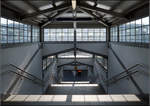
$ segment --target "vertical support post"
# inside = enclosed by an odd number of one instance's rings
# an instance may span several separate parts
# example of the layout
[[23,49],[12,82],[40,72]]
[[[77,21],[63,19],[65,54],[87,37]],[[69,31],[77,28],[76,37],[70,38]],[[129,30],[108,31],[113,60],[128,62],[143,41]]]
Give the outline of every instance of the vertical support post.
[[[74,34],[74,50],[75,62],[76,60],[76,49],[77,51],[76,45],[77,41],[76,43],[76,34],[77,22],[75,21],[73,22]],[[76,18],[76,11],[73,11],[73,15],[75,16],[73,16],[75,20]]]
[[109,88],[108,79],[109,79],[108,76],[109,78],[108,73],[109,69],[108,68],[108,59],[107,62],[107,70],[106,74],[107,82],[106,87],[107,85],[107,89],[106,93],[108,94],[108,86]]
[[43,48],[44,36],[44,28],[40,27],[40,32],[39,41],[41,45],[41,48]]
[[33,25],[31,25],[31,43],[33,42],[33,38],[32,40],[33,36]]
[[[110,47],[109,43],[111,40],[110,28],[112,27],[108,26],[106,32],[107,37],[106,35],[107,39],[108,49]],[[109,71],[108,66],[108,59],[107,62],[107,68],[108,70],[106,74],[106,77],[108,81],[108,72]],[[109,82],[107,82],[106,87],[107,85],[107,91],[106,91],[108,94],[108,85],[109,87],[108,83]]]
[[108,49],[109,48],[110,36],[110,27],[109,25],[106,29],[106,41],[108,45]]
[[[44,66],[44,61],[43,63],[44,60],[42,58],[42,80],[44,84],[44,72],[43,68]],[[43,94],[44,92],[44,85],[42,88]]]
[[119,34],[120,34],[119,31],[119,26],[117,24],[117,41],[118,43],[120,38],[118,37],[120,37]]
[[44,40],[44,28],[40,27],[40,42],[43,42]]

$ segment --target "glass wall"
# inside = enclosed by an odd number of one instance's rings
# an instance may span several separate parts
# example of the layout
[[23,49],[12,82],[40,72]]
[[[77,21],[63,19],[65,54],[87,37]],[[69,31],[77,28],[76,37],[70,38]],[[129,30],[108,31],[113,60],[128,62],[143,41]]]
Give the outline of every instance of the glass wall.
[[44,29],[44,41],[73,41],[74,37],[74,30],[72,29]]
[[[27,24],[20,23],[16,21],[10,20],[5,18],[1,18],[1,23],[0,25],[1,29],[0,33],[1,31],[1,35],[0,42],[3,43],[22,43],[39,41],[39,29],[37,26],[35,29],[33,25],[33,33],[31,36],[31,32],[32,26]],[[31,37],[33,38],[31,41]]]
[[[74,39],[74,29],[72,28],[68,29],[44,29],[44,41],[73,41]],[[85,29],[77,28],[77,41],[106,41],[106,29],[102,28],[104,29]]]
[[82,28],[84,29],[77,29],[77,41],[106,41],[106,29],[105,28],[101,28],[100,30],[100,28],[92,29],[88,29]]
[[[140,19],[126,23],[127,24],[123,24],[119,26],[119,41],[122,42],[129,42],[144,43],[149,43],[150,36],[148,35],[150,34],[149,31],[149,17],[145,17],[145,18]],[[117,36],[117,33],[114,35],[114,33],[115,32],[111,31],[111,41],[116,41],[118,40],[114,40],[114,37],[116,34]],[[115,30],[115,27],[110,28],[114,30]]]
[[32,29],[32,42],[38,42],[40,38],[39,35],[40,35],[40,31],[39,27],[35,26],[33,26]]
[[118,28],[117,27],[113,27],[110,29],[111,37],[111,41],[117,41],[118,39]]

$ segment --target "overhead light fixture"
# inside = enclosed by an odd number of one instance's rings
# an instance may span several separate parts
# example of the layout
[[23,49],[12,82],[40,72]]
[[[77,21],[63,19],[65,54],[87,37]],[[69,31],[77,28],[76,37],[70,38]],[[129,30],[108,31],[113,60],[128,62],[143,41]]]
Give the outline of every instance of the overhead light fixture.
[[72,0],[72,9],[75,10],[77,5],[77,4],[76,0]]

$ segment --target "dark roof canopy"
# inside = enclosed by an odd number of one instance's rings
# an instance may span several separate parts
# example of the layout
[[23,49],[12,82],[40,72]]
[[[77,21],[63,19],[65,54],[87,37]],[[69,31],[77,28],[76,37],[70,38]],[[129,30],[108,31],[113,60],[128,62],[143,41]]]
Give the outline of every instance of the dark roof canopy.
[[110,25],[119,21],[126,21],[131,17],[128,17],[131,12],[145,5],[147,5],[149,0],[76,0],[77,2],[77,6],[75,11],[76,15],[74,17],[72,7],[71,0],[2,0],[2,7],[6,8],[16,13],[19,15],[19,19],[22,20],[31,21],[36,23],[44,27],[48,25],[53,22],[53,23],[62,22],[62,23],[65,22],[77,21],[82,22],[97,22],[104,26],[106,26]]

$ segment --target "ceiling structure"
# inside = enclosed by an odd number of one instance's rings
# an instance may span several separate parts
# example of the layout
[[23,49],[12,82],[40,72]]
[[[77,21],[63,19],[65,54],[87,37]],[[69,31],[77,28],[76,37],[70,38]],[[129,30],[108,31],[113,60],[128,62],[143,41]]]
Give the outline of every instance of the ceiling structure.
[[[40,25],[40,26],[45,27],[50,24],[59,23],[71,23],[74,21],[76,21],[80,23],[90,23],[88,22],[94,23],[98,23],[104,26],[108,26],[119,21],[126,21],[129,19],[128,14],[133,11],[148,3],[149,0],[2,0],[2,7],[4,7],[14,12],[18,15],[19,15],[19,19],[25,21],[33,22]],[[73,10],[72,5],[72,1],[76,1],[76,6],[75,10]],[[77,12],[76,13],[76,15],[74,19],[73,11]]]

